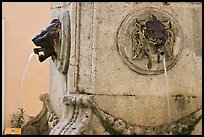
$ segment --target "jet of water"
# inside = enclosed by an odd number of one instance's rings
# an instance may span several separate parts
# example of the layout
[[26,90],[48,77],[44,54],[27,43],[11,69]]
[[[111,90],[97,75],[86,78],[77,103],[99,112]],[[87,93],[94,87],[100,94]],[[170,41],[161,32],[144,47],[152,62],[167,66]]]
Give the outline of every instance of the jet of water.
[[16,103],[17,107],[16,105],[16,111],[19,107],[20,103],[20,98],[22,94],[23,90],[23,85],[25,74],[27,70],[29,64],[34,54],[34,52],[32,52],[29,57],[26,64],[23,72],[21,77],[20,90],[20,94],[19,92],[18,97]]
[[165,75],[165,85],[166,95],[167,103],[167,107],[168,113],[167,111],[168,115],[168,123],[172,122],[171,121],[170,109],[169,96],[169,90],[168,85],[169,87],[168,82],[167,71],[166,62],[166,58],[164,53],[163,58],[164,71]]

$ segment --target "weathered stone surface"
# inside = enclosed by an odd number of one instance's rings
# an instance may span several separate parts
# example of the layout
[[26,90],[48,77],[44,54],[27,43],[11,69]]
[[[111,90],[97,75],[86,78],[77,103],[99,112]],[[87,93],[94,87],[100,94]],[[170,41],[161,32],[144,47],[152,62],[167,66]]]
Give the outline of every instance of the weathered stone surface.
[[[96,16],[101,18],[95,19],[99,22],[97,25],[96,44],[96,48],[97,52],[96,57],[96,88],[95,92],[99,93],[108,94],[114,93],[117,94],[152,95],[159,95],[163,96],[165,93],[165,79],[164,75],[152,76],[148,76],[140,75],[128,69],[126,65],[120,60],[115,43],[115,37],[119,26],[122,21],[127,14],[131,12],[131,8],[134,9],[133,7],[126,8],[126,4],[110,4],[105,3],[101,4],[95,4],[96,12]],[[188,65],[186,60],[193,60],[193,55],[194,51],[189,52],[188,58],[183,55],[184,51],[182,51],[182,54],[173,68],[167,72],[169,84],[169,88],[173,88],[174,89],[169,89],[171,94],[175,92],[187,92],[199,94],[202,91],[195,89],[195,84],[191,81],[195,81],[198,79],[195,77],[191,77],[189,80],[190,73],[197,73],[198,76],[202,73],[194,68],[194,64],[198,62],[199,65],[198,60],[188,62]],[[179,14],[184,13],[184,15],[177,15],[177,12],[171,12],[173,16],[179,20],[181,26],[184,31],[184,35],[188,35],[194,32],[185,24],[191,24],[190,21],[193,22],[193,19],[188,17],[188,13],[192,16],[192,12],[191,8],[184,8],[189,10],[185,12],[183,11],[178,11]],[[184,42],[185,46],[184,50],[188,50],[194,44],[189,43],[193,41],[193,35],[191,35],[191,40],[189,41],[190,37],[187,37]],[[161,9],[166,8],[171,11],[172,9],[169,7],[165,7],[157,6],[152,3],[152,6],[156,7]],[[143,8],[149,4],[142,4],[137,6],[139,8]],[[177,10],[182,10],[183,8],[179,8],[179,4],[174,6],[179,9]],[[117,9],[114,9],[115,6],[123,10],[118,11]],[[104,7],[108,7],[100,13],[101,10],[96,9],[103,9]],[[124,87],[127,83],[129,86]],[[147,86],[146,83],[150,83]],[[202,87],[200,85],[196,87]],[[117,19],[113,17],[117,17]],[[137,85],[134,84],[137,83]]]
[[[63,10],[68,9],[70,10],[71,32],[71,44],[70,67],[68,71],[67,82],[63,79],[64,83],[58,78],[62,77],[53,70],[56,69],[52,67],[53,71],[51,77],[51,98],[53,95],[53,104],[55,109],[61,112],[57,106],[60,106],[61,96],[67,93],[88,93],[96,95],[96,103],[111,114],[115,115],[127,120],[143,125],[156,125],[167,122],[167,117],[166,92],[169,92],[170,100],[170,107],[172,119],[173,121],[193,111],[201,106],[201,62],[202,62],[200,50],[201,46],[201,4],[181,3],[169,3],[167,4],[150,2],[144,3],[141,2],[137,3],[132,2],[122,3],[74,3],[68,4],[60,9],[53,9],[53,16],[57,16],[60,17]],[[183,48],[176,64],[173,68],[167,71],[168,86],[165,85],[165,74],[147,76],[138,74],[127,67],[122,61],[118,52],[116,39],[118,30],[125,17],[135,11],[146,8],[147,7],[153,7],[161,10],[169,14],[178,21],[183,39],[182,39]],[[178,94],[184,96],[177,100],[171,96],[176,96]],[[65,83],[67,84],[67,88],[65,88]],[[58,79],[56,83],[55,79]],[[62,83],[60,87],[59,83]],[[191,98],[195,96],[197,98]]]
[[[168,123],[168,113],[166,97],[150,96],[145,96],[147,95],[141,96],[118,96],[96,95],[94,98],[96,104],[110,114],[114,115],[114,116],[122,118],[135,124],[146,126],[159,125],[163,123]],[[175,97],[170,97],[170,115],[171,121],[175,121],[180,118],[186,115],[187,115],[201,107],[200,105],[201,103],[201,97],[197,97],[195,98],[191,96],[176,97],[174,96]]]
[[85,135],[90,134],[106,134],[117,135],[121,134],[128,135],[140,135],[144,134],[149,135],[157,135],[155,134],[164,135],[170,134],[177,135],[183,134],[187,135],[191,133],[197,123],[198,123],[202,116],[202,111],[200,107],[187,114],[184,114],[182,117],[175,120],[172,120],[168,123],[164,123],[157,125],[149,125],[151,126],[145,125],[135,124],[131,121],[129,121],[125,118],[118,117],[118,116],[110,113],[102,108],[95,102],[94,95],[80,94],[70,94],[65,96],[62,102],[66,105],[65,110],[61,119],[55,127],[51,130],[50,135],[54,135],[58,134],[63,135],[77,135],[81,134]]
[[[81,48],[73,47],[73,49],[76,48],[75,53],[73,53],[71,57],[80,55],[75,60],[79,60],[70,64],[75,66],[79,63],[79,68],[78,90],[94,93],[94,92],[105,94],[115,93],[120,94],[133,94],[160,95],[162,96],[166,94],[163,92],[166,88],[164,84],[165,80],[164,75],[152,76],[143,76],[129,70],[120,59],[118,55],[117,48],[115,41],[115,37],[119,26],[122,21],[127,14],[134,10],[134,6],[138,6],[138,8],[147,7],[151,5],[159,9],[161,5],[152,3],[142,3],[133,5],[129,3],[120,4],[116,3],[109,3],[111,4],[103,3],[81,3],[80,6],[81,7],[80,14],[75,15],[80,17],[80,27],[76,28],[80,30],[80,36],[76,36],[75,41],[77,38],[80,40],[77,44],[72,41],[73,46],[76,44]],[[197,77],[199,77],[201,72],[198,66],[195,70],[193,62],[189,62],[188,67],[184,72],[183,66],[186,66],[185,62],[187,59],[191,60],[194,53],[189,51],[186,53],[190,56],[186,57],[184,56],[179,58],[179,63],[175,66],[177,71],[170,70],[166,73],[168,73],[169,84],[171,88],[175,87],[177,89],[169,89],[172,94],[177,91],[184,92],[189,89],[189,84],[191,95],[195,92],[200,93],[200,89],[197,90],[191,81],[195,81],[197,78],[189,79],[190,73],[197,72]],[[178,19],[180,24],[184,30],[187,28],[185,24],[188,24],[184,19],[181,21],[180,17],[187,16],[187,12],[183,15],[178,16],[174,11],[175,7],[181,10],[179,7],[180,5],[175,3],[171,3],[172,7],[162,7],[160,8],[164,8],[171,13]],[[114,8],[118,6],[125,10],[120,13]],[[179,76],[181,71],[185,73],[189,73],[189,76],[185,75]],[[123,87],[127,80],[129,85],[125,88]],[[104,12],[100,12],[103,7],[107,7]],[[196,64],[201,64],[194,56]],[[186,44],[185,48],[188,47],[194,44]],[[183,83],[182,89],[178,89],[179,85],[182,85]],[[190,8],[188,12],[193,14]],[[112,17],[118,16],[117,20]],[[150,84],[146,86],[145,81]],[[185,83],[181,82],[184,80],[188,82]],[[160,87],[158,90],[158,80]],[[137,88],[135,88],[135,83],[137,83]],[[190,6],[192,5],[187,4],[183,5]],[[126,6],[130,6],[128,9],[123,7],[128,7]],[[142,92],[137,89],[143,89]],[[73,30],[77,27],[73,27],[72,32]],[[75,67],[76,72],[78,67]],[[72,21],[72,27],[74,24]],[[76,34],[73,31],[72,34]],[[200,86],[198,81],[198,87]],[[74,10],[71,12],[75,12]],[[189,33],[191,33],[189,29]],[[187,33],[183,34],[186,35]],[[192,19],[188,18],[190,20]]]
[[197,125],[195,127],[192,133],[192,135],[202,135],[202,118]]
[[[71,45],[69,63],[69,68],[67,74],[61,74],[57,69],[56,65],[51,62],[50,83],[50,97],[52,108],[61,119],[51,134],[107,134],[111,133],[132,134],[167,134],[168,130],[164,126],[165,133],[159,128],[154,130],[151,128],[145,129],[132,127],[123,121],[130,121],[133,125],[148,126],[155,126],[160,125],[168,121],[166,93],[169,92],[170,111],[171,121],[173,122],[188,115],[201,107],[201,73],[202,55],[201,48],[202,41],[201,34],[201,9],[202,5],[194,3],[173,3],[135,2],[125,2],[103,3],[91,2],[89,3],[52,3],[52,8],[53,18],[57,18],[61,19],[64,11],[69,10],[70,15],[71,37]],[[182,32],[181,41],[183,48],[176,64],[171,69],[167,71],[167,86],[164,73],[157,75],[142,75],[130,69],[126,65],[121,59],[117,46],[117,33],[124,19],[130,14],[146,7],[151,7],[156,8],[168,13],[177,20]],[[95,103],[101,109],[101,117],[99,122],[99,117],[92,107],[90,102],[83,102],[90,105],[84,108],[78,104],[75,97],[69,102],[74,102],[71,106],[63,104],[63,100],[66,95],[72,95],[72,93],[76,93],[84,95],[93,95]],[[185,123],[190,124],[186,121],[179,125],[173,124],[172,130],[175,130],[174,133],[185,133],[176,130],[185,129]],[[195,130],[192,134],[201,134],[200,128],[202,120],[196,125]],[[84,117],[86,110],[90,119],[85,119],[86,123],[80,122]],[[100,124],[112,127],[108,132]],[[104,117],[108,119],[108,125],[106,120],[102,121]],[[94,121],[97,122],[94,128]],[[100,128],[96,128],[97,124]],[[66,33],[67,30],[62,30]]]
[[51,104],[53,108],[60,117],[62,116],[63,107],[62,107],[63,105],[62,104],[63,96],[67,94],[66,91],[67,86],[66,82],[67,78],[66,78],[67,76],[62,74],[57,70],[55,65],[54,65],[52,61],[50,64],[51,68],[50,77],[50,92],[49,90],[50,96]]
[[51,9],[58,8],[62,8],[64,3],[65,2],[51,2]]
[[49,94],[45,93],[47,94],[42,94],[40,97],[40,99],[43,103],[42,109],[38,115],[28,121],[22,128],[22,134],[25,135],[47,135],[49,134],[51,129],[57,124],[59,119],[57,115],[55,113],[52,108],[52,105],[50,103],[50,98]]

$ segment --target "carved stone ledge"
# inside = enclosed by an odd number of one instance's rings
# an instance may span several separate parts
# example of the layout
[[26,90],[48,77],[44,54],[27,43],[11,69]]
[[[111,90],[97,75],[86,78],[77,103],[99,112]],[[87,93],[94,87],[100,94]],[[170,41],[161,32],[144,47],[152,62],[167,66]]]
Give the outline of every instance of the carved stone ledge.
[[44,94],[39,97],[39,98],[43,103],[42,109],[41,110],[39,114],[27,122],[22,128],[22,134],[25,135],[44,135],[49,134],[50,130],[58,123],[58,117],[53,111],[50,103],[49,94]]
[[70,94],[72,95],[65,96],[63,100],[64,103],[66,107],[62,117],[57,125],[51,130],[50,135],[78,135],[90,133],[89,126],[90,120],[92,117],[92,110],[89,108],[91,104],[93,96],[82,95],[74,94]]
[[131,123],[120,118],[115,117],[110,114],[109,114],[100,108],[96,105],[94,105],[93,110],[97,117],[101,120],[102,124],[109,133],[111,134],[134,135],[166,135],[170,134],[175,135],[181,135],[179,134],[185,135],[190,134],[193,130],[196,125],[202,117],[202,109],[200,108],[187,116],[185,116],[176,121],[172,121],[172,122],[168,124],[164,124],[157,126],[145,126],[134,124]]
[[78,94],[69,94],[63,98],[63,102],[65,105],[65,110],[62,117],[56,126],[51,130],[50,135],[76,135],[89,134],[93,134],[93,124],[91,125],[92,116],[94,115],[100,119],[101,123],[101,124],[109,134],[114,134],[119,135],[117,134],[130,135],[158,135],[179,134],[190,134],[193,130],[195,126],[199,121],[202,117],[202,112],[201,108],[195,111],[190,114],[168,124],[164,124],[156,126],[145,126],[134,124],[122,119],[123,118],[114,117],[113,115],[109,114],[97,106],[97,105],[93,100],[94,95]]

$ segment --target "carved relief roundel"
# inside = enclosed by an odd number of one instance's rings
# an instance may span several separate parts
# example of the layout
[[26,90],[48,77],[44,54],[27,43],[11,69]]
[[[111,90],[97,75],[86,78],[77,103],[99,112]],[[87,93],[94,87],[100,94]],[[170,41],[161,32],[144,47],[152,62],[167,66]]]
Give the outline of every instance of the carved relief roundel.
[[164,72],[164,65],[163,60],[165,57],[167,70],[173,67],[176,63],[180,54],[182,47],[183,43],[183,35],[182,30],[179,25],[175,18],[166,12],[160,10],[162,9],[150,8],[146,8],[141,10],[133,12],[126,17],[119,28],[117,36],[117,44],[119,51],[119,53],[124,63],[132,70],[140,74],[160,74]]

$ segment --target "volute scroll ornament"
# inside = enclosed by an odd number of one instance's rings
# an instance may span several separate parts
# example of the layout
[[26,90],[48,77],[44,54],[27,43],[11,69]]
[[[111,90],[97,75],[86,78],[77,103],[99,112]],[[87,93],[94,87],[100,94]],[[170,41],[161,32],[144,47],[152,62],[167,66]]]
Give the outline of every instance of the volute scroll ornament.
[[100,121],[100,123],[104,128],[107,133],[111,135],[170,135],[168,134],[177,135],[187,135],[191,134],[192,130],[202,117],[202,110],[200,107],[191,113],[175,121],[171,121],[170,123],[164,123],[160,125],[152,126],[146,126],[135,124],[131,122],[111,114],[102,109],[94,100],[95,95],[79,94],[70,94],[63,97],[63,102],[66,106],[65,112],[55,127],[51,130],[50,135],[58,135],[56,134],[65,135],[90,135],[94,133],[93,128],[96,125],[91,123],[94,114]]

